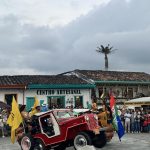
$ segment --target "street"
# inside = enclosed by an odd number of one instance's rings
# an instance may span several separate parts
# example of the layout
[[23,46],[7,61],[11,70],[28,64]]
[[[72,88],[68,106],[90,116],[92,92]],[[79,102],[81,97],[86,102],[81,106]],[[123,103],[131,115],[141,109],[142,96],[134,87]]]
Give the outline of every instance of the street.
[[[124,135],[121,142],[119,140],[117,135],[115,133],[115,135],[112,140],[111,142],[107,143],[108,144],[104,147],[100,149],[103,150],[128,150],[126,149],[131,150],[150,150],[150,133],[137,133],[133,134],[128,134]],[[5,137],[5,138],[0,137],[0,150],[20,150],[20,148],[18,144],[17,143],[13,144],[11,144],[10,139],[9,137]],[[72,147],[68,148],[65,150],[74,150],[74,148]]]

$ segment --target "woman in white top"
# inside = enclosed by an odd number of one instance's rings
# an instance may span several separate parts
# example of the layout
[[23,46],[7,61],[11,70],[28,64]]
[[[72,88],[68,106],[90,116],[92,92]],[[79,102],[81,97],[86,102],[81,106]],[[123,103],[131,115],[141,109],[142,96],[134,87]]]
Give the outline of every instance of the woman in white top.
[[130,123],[131,115],[128,110],[127,110],[125,114],[124,113],[125,123],[125,128],[126,134],[127,132],[130,133]]

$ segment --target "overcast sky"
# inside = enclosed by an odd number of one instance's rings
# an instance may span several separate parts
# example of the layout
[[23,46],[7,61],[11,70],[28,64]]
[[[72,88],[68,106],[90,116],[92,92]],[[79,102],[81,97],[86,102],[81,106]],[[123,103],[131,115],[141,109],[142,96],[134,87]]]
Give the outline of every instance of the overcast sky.
[[150,0],[0,0],[0,74],[3,75],[40,74],[56,74],[77,69],[100,70],[104,70],[104,56],[96,52],[97,46],[109,44],[118,50],[109,56],[109,70],[122,71],[134,71],[150,73]]

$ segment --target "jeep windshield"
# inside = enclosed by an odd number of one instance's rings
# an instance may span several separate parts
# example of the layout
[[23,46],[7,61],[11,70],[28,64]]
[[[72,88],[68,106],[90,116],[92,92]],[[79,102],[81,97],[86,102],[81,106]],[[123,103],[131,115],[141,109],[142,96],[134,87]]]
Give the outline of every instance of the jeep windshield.
[[69,109],[54,109],[53,112],[54,114],[57,119],[62,118],[69,118],[74,117],[74,116],[73,112]]

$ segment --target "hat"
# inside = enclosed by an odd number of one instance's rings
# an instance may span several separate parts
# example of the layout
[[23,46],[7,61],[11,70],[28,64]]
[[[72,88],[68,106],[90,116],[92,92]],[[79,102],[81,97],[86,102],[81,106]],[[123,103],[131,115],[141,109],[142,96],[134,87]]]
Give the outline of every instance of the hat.
[[26,105],[20,105],[20,109],[19,107],[20,112],[21,112],[25,109]]
[[39,105],[34,108],[38,109],[40,108],[40,105]]
[[43,106],[44,106],[48,105],[44,102],[42,105]]

